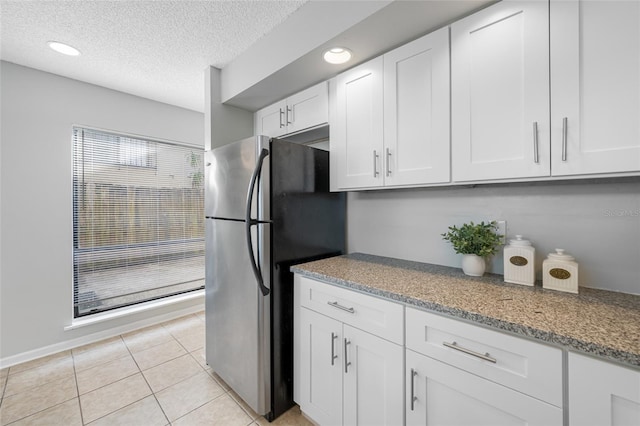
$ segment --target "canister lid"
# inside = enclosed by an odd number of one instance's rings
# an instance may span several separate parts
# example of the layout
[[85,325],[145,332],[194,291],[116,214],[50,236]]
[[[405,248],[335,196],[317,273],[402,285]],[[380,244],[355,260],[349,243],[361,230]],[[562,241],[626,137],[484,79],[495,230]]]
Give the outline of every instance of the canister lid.
[[531,242],[527,240],[523,239],[522,235],[516,235],[516,239],[510,239],[509,245],[513,246],[531,246]]
[[556,260],[569,261],[573,261],[574,257],[570,255],[563,253],[566,251],[563,249],[556,248],[556,253],[549,253],[548,258]]

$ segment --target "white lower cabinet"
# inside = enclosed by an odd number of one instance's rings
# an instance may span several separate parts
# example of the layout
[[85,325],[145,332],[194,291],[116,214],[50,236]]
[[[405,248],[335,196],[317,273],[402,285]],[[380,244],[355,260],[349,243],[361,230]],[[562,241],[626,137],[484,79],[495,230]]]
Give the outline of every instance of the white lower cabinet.
[[296,342],[296,346],[299,350],[299,369],[296,373],[300,384],[299,398],[296,402],[301,406],[305,414],[321,425],[335,425],[342,424],[342,377],[343,373],[342,364],[342,323],[338,321],[304,308],[300,308],[299,316],[300,328],[300,339]]
[[319,281],[296,275],[294,298],[294,398],[304,414],[319,425],[361,425],[498,426],[502,425],[555,426],[640,426],[640,371],[573,353],[568,354],[568,381],[563,381],[563,351],[559,348],[445,316],[436,314]]
[[581,355],[569,353],[568,368],[569,372],[568,376],[569,382],[568,390],[569,394],[569,425],[574,426],[635,426],[640,425],[640,371],[616,365]]
[[413,308],[406,308],[406,415],[407,425],[522,425],[559,426],[563,425],[562,392],[562,351],[558,349]]
[[561,409],[552,405],[420,354],[407,349],[406,354],[407,412],[406,425],[463,425],[486,426],[517,425],[541,426],[562,425],[563,417]]
[[403,386],[403,347],[305,308],[300,308],[299,323],[300,329],[299,340],[296,344],[300,356],[297,382],[300,386],[297,402],[304,414],[320,425],[399,425],[403,423],[403,396],[401,390]]
[[402,305],[296,275],[294,297],[294,399],[300,406],[303,413],[319,425],[402,425],[404,421],[404,396],[402,391],[404,383],[404,360],[403,335],[404,309]]
[[345,372],[343,380],[343,411],[344,425],[402,425],[404,414],[403,403],[404,399],[401,390],[403,386],[403,356],[404,352],[402,346],[390,342],[350,326],[343,325],[345,348],[344,352]]

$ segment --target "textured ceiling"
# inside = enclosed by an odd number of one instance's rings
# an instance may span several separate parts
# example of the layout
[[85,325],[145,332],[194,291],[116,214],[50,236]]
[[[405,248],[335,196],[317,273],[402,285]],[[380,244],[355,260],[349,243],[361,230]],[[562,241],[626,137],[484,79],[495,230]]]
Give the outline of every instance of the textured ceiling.
[[[281,1],[277,0],[247,1],[168,1],[164,0],[148,1],[94,1],[90,0],[76,1],[9,1],[1,0],[0,5],[0,59],[197,111],[204,110],[204,69],[211,65],[222,68],[281,23],[308,0]],[[49,49],[45,43],[50,40],[65,42],[79,49],[83,54],[78,57],[69,57],[58,54]]]

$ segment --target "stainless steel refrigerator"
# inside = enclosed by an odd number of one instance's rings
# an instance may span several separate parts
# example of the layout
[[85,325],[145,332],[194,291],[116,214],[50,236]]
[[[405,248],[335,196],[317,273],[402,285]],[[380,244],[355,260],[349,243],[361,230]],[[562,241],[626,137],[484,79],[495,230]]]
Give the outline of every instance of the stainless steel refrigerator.
[[329,192],[329,163],[328,152],[289,142],[257,136],[205,152],[206,280],[206,358],[209,365],[251,408],[271,421],[293,405],[293,276],[288,269],[293,264],[343,253],[345,242],[345,194]]

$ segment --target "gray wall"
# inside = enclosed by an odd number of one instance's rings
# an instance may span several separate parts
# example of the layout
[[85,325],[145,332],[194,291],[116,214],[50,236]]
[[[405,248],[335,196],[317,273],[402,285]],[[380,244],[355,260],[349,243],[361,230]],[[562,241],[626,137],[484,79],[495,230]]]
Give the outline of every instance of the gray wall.
[[106,334],[112,329],[191,307],[203,302],[198,300],[68,331],[62,329],[72,321],[72,158],[71,127],[75,124],[183,142],[202,147],[204,139],[204,115],[200,113],[156,102],[1,61],[0,65],[1,91],[1,204],[0,359],[74,340],[96,333]]
[[[598,183],[590,182],[511,184],[471,187],[432,188],[351,193],[348,199],[348,252],[360,252],[456,267],[460,267],[461,255],[455,254],[449,243],[442,240],[440,234],[446,231],[448,226],[469,221],[506,220],[508,237],[521,234],[532,241],[536,249],[536,266],[539,272],[545,256],[556,248],[563,248],[579,262],[579,281],[581,286],[613,290],[627,293],[640,294],[640,178]],[[503,274],[502,250],[491,260],[490,271]]]

